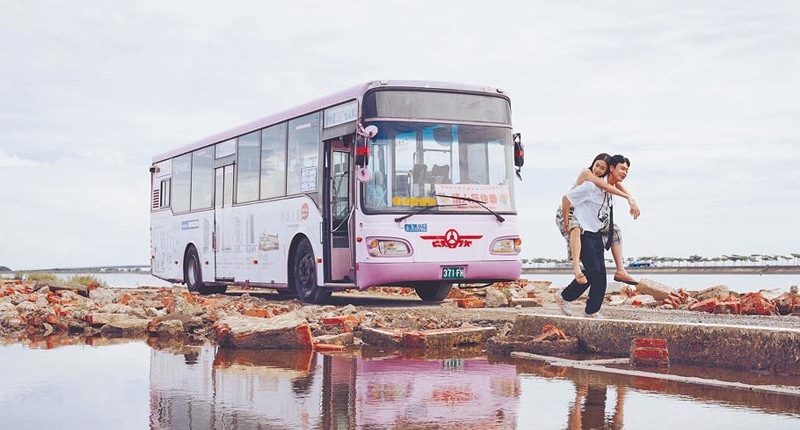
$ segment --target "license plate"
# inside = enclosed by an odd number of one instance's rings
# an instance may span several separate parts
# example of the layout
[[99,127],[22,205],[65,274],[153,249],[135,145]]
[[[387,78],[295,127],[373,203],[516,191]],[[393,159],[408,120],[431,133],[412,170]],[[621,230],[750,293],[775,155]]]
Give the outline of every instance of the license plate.
[[464,278],[464,267],[442,267],[442,279],[460,279]]

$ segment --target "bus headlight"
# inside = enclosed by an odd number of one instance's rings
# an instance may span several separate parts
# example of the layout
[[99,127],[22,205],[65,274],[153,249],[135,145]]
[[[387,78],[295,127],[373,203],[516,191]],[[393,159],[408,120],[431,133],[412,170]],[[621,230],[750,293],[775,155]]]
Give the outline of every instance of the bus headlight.
[[398,239],[378,238],[374,238],[367,241],[368,251],[371,256],[404,256],[410,254],[410,246],[404,241]]
[[500,239],[496,239],[492,244],[491,253],[496,254],[519,254],[521,250],[521,238],[502,238]]

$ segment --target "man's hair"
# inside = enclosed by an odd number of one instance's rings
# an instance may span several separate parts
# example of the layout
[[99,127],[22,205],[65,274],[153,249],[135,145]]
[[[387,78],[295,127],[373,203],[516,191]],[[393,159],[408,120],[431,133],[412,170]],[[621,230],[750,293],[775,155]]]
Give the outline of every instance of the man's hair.
[[630,160],[622,155],[617,154],[611,157],[608,162],[610,168],[611,166],[616,167],[617,164],[623,163],[628,165],[629,168],[631,164]]

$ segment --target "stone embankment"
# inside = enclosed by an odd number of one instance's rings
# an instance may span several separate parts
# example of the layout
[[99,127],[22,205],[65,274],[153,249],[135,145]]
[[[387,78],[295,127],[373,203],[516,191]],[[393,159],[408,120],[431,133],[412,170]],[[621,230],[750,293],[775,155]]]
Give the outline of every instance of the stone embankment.
[[[530,320],[543,321],[559,312],[553,303],[556,290],[547,282],[498,283],[481,289],[454,289],[451,297],[440,305],[406,308],[309,305],[296,300],[264,298],[273,295],[239,294],[202,296],[190,293],[182,287],[128,289],[58,284],[54,281],[31,283],[7,280],[0,283],[0,335],[9,343],[43,338],[56,334],[80,335],[89,338],[141,337],[206,339],[231,348],[249,348],[312,349],[320,351],[340,350],[352,345],[380,345],[407,348],[446,348],[469,345],[503,344],[502,354],[514,349],[510,336],[539,338],[541,325]],[[700,315],[728,318],[744,315],[768,318],[758,325],[799,326],[800,298],[796,292],[778,293],[765,291],[738,295],[721,286],[690,294],[643,278],[636,289],[615,282],[609,285],[603,310],[608,318],[623,320],[660,320],[678,324],[704,322]],[[548,329],[559,328],[563,341],[586,345],[586,340],[580,338],[586,318],[549,318]],[[413,297],[413,290],[398,288],[373,289],[369,294],[397,297]],[[525,326],[533,327],[534,333],[521,333]],[[784,317],[795,321],[783,323]]]

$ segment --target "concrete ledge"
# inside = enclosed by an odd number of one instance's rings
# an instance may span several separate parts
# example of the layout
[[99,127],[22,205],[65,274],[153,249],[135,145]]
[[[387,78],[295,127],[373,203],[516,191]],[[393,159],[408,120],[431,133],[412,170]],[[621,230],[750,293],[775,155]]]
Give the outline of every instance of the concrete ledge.
[[369,345],[378,346],[404,347],[409,349],[446,348],[465,345],[483,345],[490,338],[496,334],[496,329],[492,327],[478,327],[447,329],[421,330],[391,329],[373,329],[364,327],[361,331],[361,337],[363,342]]
[[637,321],[605,319],[601,320],[561,316],[550,316],[519,314],[509,336],[535,336],[541,333],[545,325],[553,325],[564,331],[568,336],[578,338],[581,351],[621,357],[629,356],[633,339],[639,337],[667,339],[670,361],[747,370],[765,370],[776,373],[800,374],[800,329],[702,324]]
[[495,336],[487,341],[486,348],[487,353],[499,355],[510,355],[514,352],[520,352],[556,356],[561,355],[579,353],[579,347],[577,338],[573,337],[568,339],[550,340],[539,340],[533,336]]

